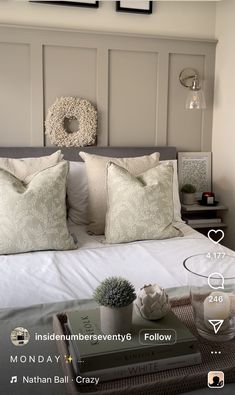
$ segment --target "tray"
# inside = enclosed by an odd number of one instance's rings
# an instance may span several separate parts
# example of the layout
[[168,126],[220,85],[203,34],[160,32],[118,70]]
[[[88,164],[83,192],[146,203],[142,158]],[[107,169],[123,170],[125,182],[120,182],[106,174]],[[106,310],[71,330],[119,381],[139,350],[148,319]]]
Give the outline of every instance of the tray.
[[[68,350],[66,342],[61,341],[57,341],[58,349],[60,353],[64,372],[71,379],[69,384],[67,384],[67,391],[68,395],[77,395],[86,393],[92,395],[129,395],[133,394],[138,395],[174,395],[190,391],[201,388],[207,387],[207,375],[209,371],[223,370],[225,377],[225,383],[230,383],[235,382],[235,340],[222,343],[213,343],[202,338],[198,335],[193,321],[192,308],[188,299],[174,303],[172,307],[173,312],[178,316],[198,339],[199,343],[199,347],[202,354],[202,363],[198,365],[175,369],[115,380],[98,384],[97,386],[78,386],[75,381],[75,374],[71,364],[66,364],[64,355],[68,355]],[[65,313],[63,314],[58,314],[53,317],[53,329],[56,334],[64,334],[63,324],[67,322],[67,317]],[[222,354],[211,354],[212,351],[220,351]]]
[[217,206],[219,203],[219,201],[213,201],[215,202],[211,204],[207,204],[202,201],[203,200],[198,200],[198,204],[202,206],[208,207],[213,206]]

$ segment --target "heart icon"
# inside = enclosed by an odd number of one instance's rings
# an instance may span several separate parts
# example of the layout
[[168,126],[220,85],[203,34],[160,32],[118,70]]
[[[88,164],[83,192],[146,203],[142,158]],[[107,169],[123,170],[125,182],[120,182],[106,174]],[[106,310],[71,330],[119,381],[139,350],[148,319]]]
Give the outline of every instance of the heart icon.
[[[219,229],[217,230],[211,229],[208,233],[207,235],[210,240],[215,244],[218,244],[222,239],[223,241],[224,235],[225,237],[223,230]],[[213,234],[215,238],[216,235],[216,239],[213,239]],[[217,237],[220,236],[219,238]]]

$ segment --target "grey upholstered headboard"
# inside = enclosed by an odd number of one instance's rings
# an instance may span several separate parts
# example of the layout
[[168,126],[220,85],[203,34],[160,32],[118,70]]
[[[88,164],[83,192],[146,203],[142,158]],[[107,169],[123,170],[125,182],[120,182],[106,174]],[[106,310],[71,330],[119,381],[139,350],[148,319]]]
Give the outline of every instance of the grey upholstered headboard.
[[132,157],[150,154],[154,152],[160,152],[160,156],[161,160],[176,159],[176,147],[111,147],[106,147],[92,146],[90,147],[73,147],[69,148],[49,147],[0,147],[0,157],[18,158],[31,157],[36,157],[40,156],[49,155],[56,151],[60,148],[64,155],[64,159],[72,161],[83,161],[78,154],[80,150],[91,153],[105,156],[116,157]]

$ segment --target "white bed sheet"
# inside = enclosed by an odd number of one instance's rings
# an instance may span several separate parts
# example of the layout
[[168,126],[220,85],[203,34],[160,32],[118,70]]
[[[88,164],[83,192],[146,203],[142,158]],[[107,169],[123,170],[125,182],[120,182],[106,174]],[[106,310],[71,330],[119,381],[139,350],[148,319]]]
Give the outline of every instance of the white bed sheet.
[[103,236],[88,236],[84,226],[70,225],[71,231],[77,235],[79,246],[78,250],[68,251],[51,251],[27,253],[15,255],[0,256],[1,281],[0,286],[0,308],[21,307],[37,304],[64,301],[75,299],[84,299],[91,298],[94,290],[100,282],[107,276],[120,275],[130,280],[138,290],[145,284],[156,283],[165,288],[183,286],[187,284],[187,274],[183,266],[184,259],[194,254],[204,253],[223,248],[215,245],[209,240],[183,223],[176,223],[185,236],[177,238],[164,240],[152,240],[116,245],[108,245],[103,243]]

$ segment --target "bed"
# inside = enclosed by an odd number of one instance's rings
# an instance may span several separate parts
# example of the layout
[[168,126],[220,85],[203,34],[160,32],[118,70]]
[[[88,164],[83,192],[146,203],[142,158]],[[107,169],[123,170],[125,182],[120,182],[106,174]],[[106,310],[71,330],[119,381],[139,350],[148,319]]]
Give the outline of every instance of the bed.
[[187,282],[186,272],[183,267],[183,260],[190,255],[206,252],[212,247],[207,239],[184,224],[178,224],[185,236],[179,238],[160,241],[144,241],[112,246],[106,245],[102,242],[103,236],[88,236],[84,227],[80,226],[70,226],[71,231],[77,235],[79,246],[77,250],[67,251],[46,251],[4,256],[0,256],[1,274],[1,307],[20,307],[35,304],[77,299],[90,299],[94,290],[105,277],[115,275],[120,275],[129,279],[137,289],[141,288],[144,284],[157,283],[166,288],[184,286]]
[[[150,240],[134,242],[123,244],[109,245],[104,243],[104,236],[96,236],[87,234],[85,225],[76,225],[71,222],[67,224],[71,232],[77,236],[79,249],[67,251],[42,251],[0,256],[1,280],[0,292],[1,310],[1,338],[9,337],[9,332],[14,326],[23,325],[30,329],[32,333],[41,330],[51,330],[51,315],[55,312],[73,305],[77,306],[77,300],[91,299],[94,290],[105,277],[113,275],[120,275],[129,279],[134,285],[137,290],[145,284],[156,283],[165,288],[171,293],[177,296],[179,288],[185,294],[187,290],[187,274],[183,266],[184,259],[194,254],[205,253],[217,248],[205,237],[182,222],[176,224],[184,236],[163,240]],[[90,147],[82,150],[91,153],[115,157],[131,157],[150,154],[156,151],[160,152],[162,160],[176,159],[176,149],[172,147],[143,147],[131,148]],[[16,148],[0,148],[0,157],[20,158],[41,156],[50,154],[56,151],[54,147],[30,148],[18,147]],[[9,376],[16,374],[16,367],[4,362],[1,387],[6,394],[12,394],[12,386],[9,382]],[[62,150],[66,160],[75,161],[81,161],[78,148],[67,148]],[[22,393],[19,386],[16,394],[41,394],[41,386],[22,386]],[[64,386],[45,387],[45,394],[51,395],[55,393],[64,395]],[[8,361],[10,342],[4,342],[2,353],[3,360]],[[47,353],[56,353],[55,345],[51,342],[47,347]],[[234,390],[234,386],[229,386],[220,392],[229,395]],[[191,393],[197,395],[207,393],[209,389],[204,389]],[[56,375],[59,367],[51,367]],[[233,253],[224,247],[225,251]]]
[[[113,245],[104,244],[104,237],[87,235],[85,226],[69,224],[70,231],[76,235],[78,240],[78,249],[69,251],[46,251],[0,256],[1,278],[0,298],[1,302],[1,308],[22,307],[34,304],[65,301],[77,299],[91,299],[94,290],[105,277],[113,275],[121,275],[129,279],[138,290],[143,284],[156,283],[165,288],[172,288],[186,286],[187,282],[187,274],[183,267],[183,260],[189,256],[210,251],[216,247],[208,239],[182,222],[177,224],[184,236],[165,240],[151,240]],[[161,160],[176,159],[176,147],[141,147],[133,148],[89,147],[82,150],[88,152],[108,156],[127,157],[144,155],[157,151],[161,153]],[[55,151],[54,147],[34,148],[0,148],[0,157],[12,157],[17,158],[47,155]],[[64,148],[63,152],[65,159],[73,161],[81,161],[78,148]]]

